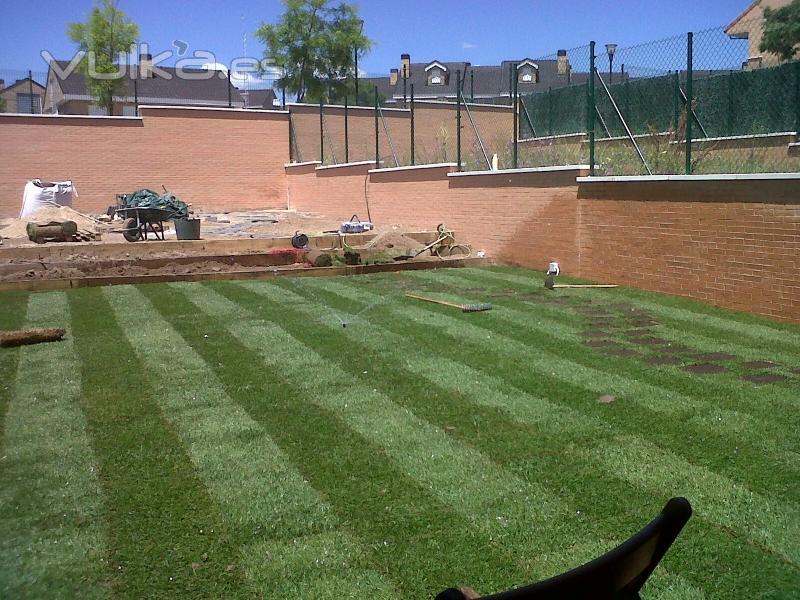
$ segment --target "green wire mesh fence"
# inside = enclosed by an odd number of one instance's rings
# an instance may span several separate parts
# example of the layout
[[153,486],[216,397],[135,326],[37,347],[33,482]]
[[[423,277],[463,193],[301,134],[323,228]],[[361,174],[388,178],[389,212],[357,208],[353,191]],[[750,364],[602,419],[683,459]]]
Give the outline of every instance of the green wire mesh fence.
[[800,61],[783,61],[744,39],[741,31],[761,28],[761,20],[751,22],[737,21],[735,31],[719,27],[627,47],[592,43],[539,58],[505,61],[496,67],[471,67],[467,62],[445,75],[448,93],[432,101],[429,89],[415,99],[413,85],[405,87],[405,102],[396,95],[385,104],[346,110],[342,107],[322,107],[315,136],[295,136],[303,146],[301,154],[329,164],[378,159],[383,167],[455,162],[461,170],[476,171],[517,168],[583,165],[594,175],[617,175],[800,172],[800,146],[796,136],[800,123]]

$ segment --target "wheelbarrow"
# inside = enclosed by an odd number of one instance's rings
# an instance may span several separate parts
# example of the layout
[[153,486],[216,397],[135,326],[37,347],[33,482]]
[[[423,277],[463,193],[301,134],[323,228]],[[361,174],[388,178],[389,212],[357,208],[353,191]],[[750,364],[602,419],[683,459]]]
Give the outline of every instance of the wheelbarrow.
[[113,232],[121,233],[127,241],[132,242],[148,239],[148,233],[152,233],[156,240],[165,240],[163,222],[174,219],[174,212],[169,210],[147,207],[130,207],[128,208],[118,208],[114,211],[123,221],[123,228]]

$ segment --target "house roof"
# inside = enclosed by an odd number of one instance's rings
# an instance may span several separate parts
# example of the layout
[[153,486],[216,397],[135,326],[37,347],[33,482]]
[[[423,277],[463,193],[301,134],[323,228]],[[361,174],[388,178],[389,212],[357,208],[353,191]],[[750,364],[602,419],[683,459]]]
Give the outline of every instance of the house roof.
[[[128,69],[123,78],[125,86],[121,93],[132,98],[135,92],[140,102],[156,101],[168,104],[228,105],[228,80],[222,71],[209,71],[202,69],[182,69],[187,74],[207,77],[189,79],[177,76],[177,70],[173,67],[157,67],[168,75],[148,78],[135,77],[136,85]],[[66,77],[60,77],[55,73],[66,100],[86,98],[88,94],[85,75],[74,70]],[[243,100],[238,90],[231,85],[231,102],[241,107]],[[60,69],[65,70],[70,63],[66,61],[55,61]]]
[[724,29],[725,33],[726,33],[746,17],[748,16],[750,12],[760,4],[761,0],[755,0],[743,11]]
[[239,90],[240,94],[244,100],[246,108],[262,108],[271,109],[275,108],[274,101],[278,98],[274,89],[258,89],[256,90]]
[[399,90],[400,97],[402,97],[402,79],[399,79],[399,88],[390,84],[390,77],[373,77],[359,78],[359,82],[366,82],[366,85],[370,86],[370,91],[373,86],[377,86],[379,94],[386,98],[390,98]]
[[[467,97],[474,91],[476,97],[508,96],[510,92],[511,65],[531,64],[538,67],[539,75],[539,82],[518,82],[519,93],[529,93],[551,87],[555,88],[588,80],[588,73],[571,72],[569,76],[558,74],[558,61],[552,59],[536,61],[528,59],[502,61],[501,65],[481,66],[473,66],[466,62],[448,62],[434,61],[427,63],[411,63],[411,74],[408,80],[409,87],[413,83],[416,97],[455,97],[456,81],[456,71],[460,70],[464,80],[463,87],[464,93]],[[443,85],[428,85],[426,68],[434,64],[439,64],[447,69],[447,76]],[[394,90],[394,98],[402,97],[402,76]]]
[[23,78],[25,79],[20,79],[9,85],[4,87],[0,87],[0,93],[5,93],[14,89],[15,88],[20,87],[24,88],[21,92],[27,92],[32,82],[36,92],[41,92],[46,89],[44,86],[36,81],[29,78]]

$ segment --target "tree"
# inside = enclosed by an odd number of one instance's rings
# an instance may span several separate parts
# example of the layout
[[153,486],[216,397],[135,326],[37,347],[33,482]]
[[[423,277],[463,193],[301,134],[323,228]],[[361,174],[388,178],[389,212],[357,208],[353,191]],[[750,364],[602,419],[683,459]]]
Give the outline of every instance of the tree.
[[119,68],[115,61],[119,54],[129,52],[139,36],[139,28],[123,12],[118,9],[116,0],[97,0],[86,22],[74,22],[69,25],[68,34],[71,40],[78,44],[79,48],[87,54],[78,67],[86,76],[88,91],[96,100],[98,106],[105,109],[109,115],[113,115],[113,98],[115,94],[125,89],[123,77],[103,77],[102,74],[113,74],[118,72]]
[[760,50],[778,55],[783,60],[791,60],[797,52],[797,46],[800,42],[800,0],[794,0],[789,4],[776,10],[768,7],[764,9],[764,27]]
[[262,23],[254,35],[265,44],[264,58],[274,62],[286,74],[278,80],[278,85],[297,97],[297,101],[301,102],[308,97],[326,100],[331,96],[342,96],[347,86],[347,81],[354,76],[354,51],[361,55],[371,47],[371,41],[362,34],[363,21],[359,18],[357,8],[353,5],[343,3],[331,7],[329,0],[284,0],[285,11],[276,24]]
[[7,108],[7,104],[5,99],[0,97],[0,113],[2,113],[6,112]]
[[[358,98],[356,102],[355,87],[355,82],[353,77],[349,77],[334,88],[328,90],[321,96],[315,93],[310,92],[305,96],[305,101],[311,103],[318,103],[321,101],[332,104],[344,104],[346,99],[350,106],[356,105],[365,106],[373,106],[375,97],[374,94],[374,85],[369,82],[364,80],[360,80]],[[378,91],[378,102],[381,106],[386,100],[386,96]]]

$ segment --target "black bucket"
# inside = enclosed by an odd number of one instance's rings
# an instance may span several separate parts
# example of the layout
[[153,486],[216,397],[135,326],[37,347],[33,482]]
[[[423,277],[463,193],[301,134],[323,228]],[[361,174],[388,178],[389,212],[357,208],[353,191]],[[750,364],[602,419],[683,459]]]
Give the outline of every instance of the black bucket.
[[296,249],[303,249],[307,247],[309,243],[309,238],[304,234],[298,231],[291,239],[292,246]]
[[200,219],[174,219],[174,223],[177,240],[200,240]]

